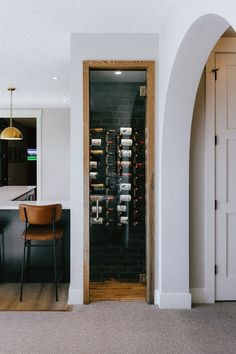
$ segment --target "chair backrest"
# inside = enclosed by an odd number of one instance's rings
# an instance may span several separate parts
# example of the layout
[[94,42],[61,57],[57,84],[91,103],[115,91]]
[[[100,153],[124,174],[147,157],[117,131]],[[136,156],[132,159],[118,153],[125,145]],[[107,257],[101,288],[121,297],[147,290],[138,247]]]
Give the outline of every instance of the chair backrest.
[[[62,209],[62,205],[60,204],[44,205],[40,206],[32,205],[20,204],[19,207],[20,220],[25,222],[26,220],[26,216],[27,214],[27,220],[30,224],[43,225],[51,224],[53,221],[53,211],[55,208],[55,222],[59,221],[61,219]],[[26,210],[26,215],[25,216],[25,212]]]

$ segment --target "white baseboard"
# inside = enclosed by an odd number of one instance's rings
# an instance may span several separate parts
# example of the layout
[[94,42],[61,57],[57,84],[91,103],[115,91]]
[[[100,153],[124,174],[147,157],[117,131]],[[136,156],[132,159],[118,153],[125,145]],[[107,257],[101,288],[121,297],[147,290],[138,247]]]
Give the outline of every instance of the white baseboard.
[[69,295],[68,304],[71,305],[83,304],[83,289],[79,289],[71,288],[70,286],[69,291]]
[[155,289],[154,292],[154,304],[159,306],[160,301],[159,297],[159,293],[160,294],[158,289]]
[[191,294],[189,293],[160,293],[159,290],[155,290],[155,304],[157,304],[158,305],[160,309],[191,309]]
[[192,303],[208,303],[207,297],[206,295],[205,288],[191,288],[190,291],[192,295]]

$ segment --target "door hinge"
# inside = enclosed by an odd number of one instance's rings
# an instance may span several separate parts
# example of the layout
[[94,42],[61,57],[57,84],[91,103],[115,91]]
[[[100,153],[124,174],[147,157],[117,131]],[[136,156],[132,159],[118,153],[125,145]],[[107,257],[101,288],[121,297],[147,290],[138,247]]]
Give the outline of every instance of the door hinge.
[[219,201],[215,200],[215,210],[219,209],[218,208],[218,202]]
[[147,90],[146,86],[140,86],[140,96],[145,96],[143,97],[147,96]]
[[212,69],[211,73],[212,72],[213,72],[215,76],[215,82],[217,79],[217,73],[219,70],[219,68],[215,68],[217,69]]
[[215,135],[215,147],[218,143],[218,137],[219,136]]
[[218,274],[218,267],[219,269],[218,265],[215,265],[215,275]]

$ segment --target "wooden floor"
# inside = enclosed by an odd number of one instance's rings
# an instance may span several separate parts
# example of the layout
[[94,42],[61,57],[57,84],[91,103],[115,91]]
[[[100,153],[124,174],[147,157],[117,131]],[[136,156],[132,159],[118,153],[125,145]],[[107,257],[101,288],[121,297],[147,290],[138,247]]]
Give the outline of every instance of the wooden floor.
[[141,283],[129,282],[108,281],[104,282],[90,282],[90,301],[145,301],[146,295],[145,285]]
[[24,285],[23,300],[22,302],[19,302],[20,284],[0,284],[0,311],[68,311],[71,309],[68,305],[68,283],[63,283],[59,284],[59,288],[58,294],[59,300],[57,303],[55,300],[55,293],[54,284],[48,283],[28,283]]

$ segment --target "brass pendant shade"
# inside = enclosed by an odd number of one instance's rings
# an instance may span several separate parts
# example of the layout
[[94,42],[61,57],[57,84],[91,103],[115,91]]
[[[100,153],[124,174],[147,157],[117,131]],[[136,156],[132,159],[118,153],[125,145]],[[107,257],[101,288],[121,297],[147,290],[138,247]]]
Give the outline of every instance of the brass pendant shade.
[[12,92],[16,91],[15,90],[15,88],[8,88],[8,92],[9,90],[11,95],[10,98],[10,126],[6,128],[2,131],[0,135],[0,139],[5,140],[21,140],[23,139],[23,135],[20,130],[15,127],[14,128],[12,123],[13,117],[13,105]]
[[0,139],[5,140],[22,140],[23,138],[23,136],[19,129],[18,129],[15,127],[13,127],[9,126],[2,131],[0,135]]

